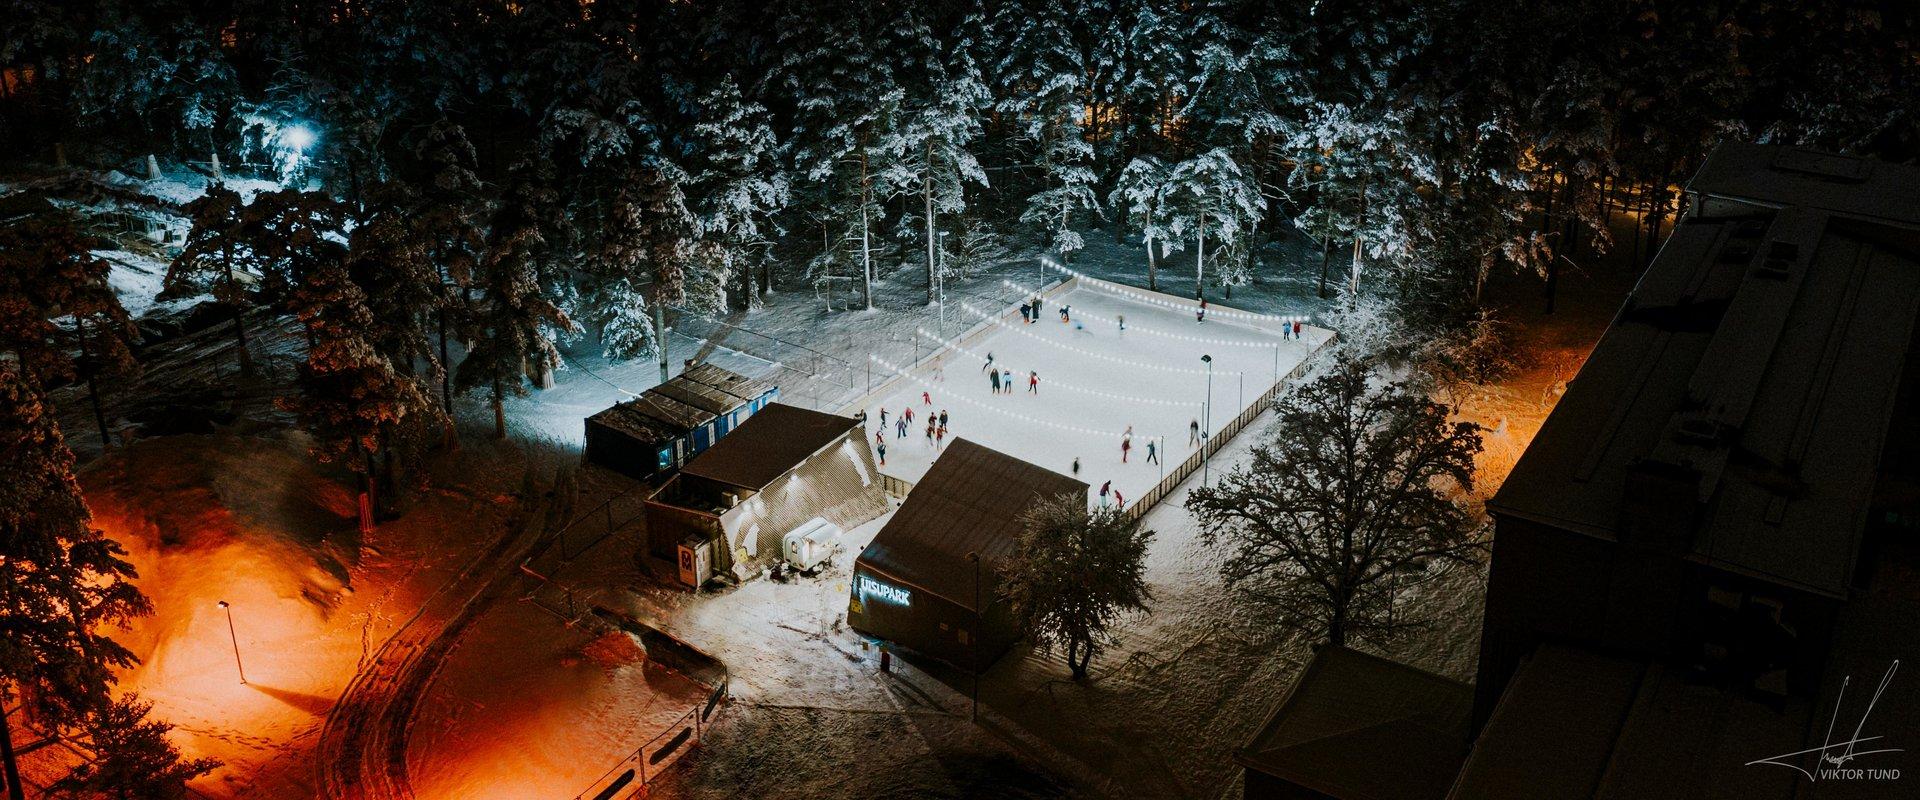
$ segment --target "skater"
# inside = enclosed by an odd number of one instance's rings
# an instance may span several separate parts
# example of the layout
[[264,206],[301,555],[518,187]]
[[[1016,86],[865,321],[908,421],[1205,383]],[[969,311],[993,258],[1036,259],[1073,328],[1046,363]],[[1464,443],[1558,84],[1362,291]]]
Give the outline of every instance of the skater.
[[1196,418],[1189,423],[1190,436],[1189,445],[1192,446],[1197,445],[1199,441],[1199,423]]
[[925,430],[926,439],[929,444],[933,444],[936,430],[935,423],[931,420],[929,420]]
[[1132,446],[1130,436],[1123,439],[1121,446],[1122,458],[1123,464],[1128,463],[1128,457]]
[[1063,305],[1059,313],[1060,319],[1062,323],[1066,323],[1070,321],[1070,306]]
[[1118,315],[1117,318],[1119,331],[1124,332],[1125,328],[1125,320],[1124,315]]
[[1035,295],[1032,300],[1033,316],[1033,321],[1037,322],[1042,310],[1042,297],[1039,295]]
[[942,409],[938,416],[939,427],[944,428],[948,426],[949,416],[947,410]]
[[1030,371],[1028,384],[1030,394],[1037,394],[1038,379],[1036,371]]
[[1020,305],[1020,310],[1023,319],[1023,323],[1031,323],[1031,306],[1027,302]]
[[1302,334],[1302,323],[1297,320],[1292,323],[1291,329],[1292,328],[1293,335],[1296,340],[1300,339]]
[[883,442],[877,446],[877,452],[880,466],[886,466],[886,454],[887,450]]
[[1104,508],[1108,505],[1111,488],[1111,482],[1110,480],[1103,483],[1099,490],[1099,505]]
[[936,451],[943,447],[944,438],[946,434],[946,429],[943,427],[936,429],[935,435]]
[[1013,376],[1010,369],[1003,370],[1002,383],[1005,392],[1011,394],[1014,390]]
[[1200,298],[1196,316],[1197,322],[1203,323],[1207,308],[1207,302],[1204,298]]
[[985,363],[982,368],[983,371],[988,371],[993,367],[994,361],[994,355],[990,350],[986,356]]
[[1150,439],[1146,446],[1147,457],[1145,463],[1156,464],[1160,463],[1156,449],[1156,445],[1154,441]]
[[907,432],[908,424],[904,418],[896,418],[896,439],[904,438]]
[[923,401],[923,405],[929,405],[931,404],[929,391],[923,391],[922,395]]
[[1281,328],[1283,341],[1289,340],[1291,337],[1291,324],[1287,322],[1283,321]]
[[880,409],[879,420],[882,427],[887,426],[888,412],[884,407]]
[[1000,374],[998,370],[991,370],[989,374],[992,391],[993,394],[999,394],[1001,385]]
[[909,406],[904,412],[903,416],[904,420],[910,424],[912,423],[914,418],[913,409]]
[[875,433],[876,446],[884,446],[884,435],[883,431],[877,431]]
[[1125,506],[1124,496],[1117,489],[1113,492],[1116,508],[1120,510],[1124,510]]
[[1080,472],[1080,460],[1077,456],[1072,460],[1071,467],[1071,475],[1076,478]]

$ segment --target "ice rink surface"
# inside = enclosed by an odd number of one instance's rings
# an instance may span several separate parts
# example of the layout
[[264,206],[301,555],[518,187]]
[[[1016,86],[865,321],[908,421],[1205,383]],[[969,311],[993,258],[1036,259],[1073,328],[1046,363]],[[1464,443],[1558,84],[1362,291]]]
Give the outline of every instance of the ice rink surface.
[[[1197,450],[1189,435],[1192,421],[1207,427],[1208,367],[1201,356],[1212,355],[1212,428],[1225,425],[1332,334],[1324,329],[1303,327],[1304,340],[1282,340],[1277,323],[1233,316],[1227,309],[1211,309],[1205,322],[1196,322],[1191,301],[1132,289],[1117,291],[1085,283],[1046,300],[1038,321],[1023,324],[1017,311],[1007,321],[1007,307],[949,300],[948,325],[955,334],[991,317],[987,333],[963,345],[925,330],[926,347],[951,349],[939,366],[908,371],[907,364],[875,363],[875,374],[906,375],[893,391],[868,407],[868,444],[882,431],[886,447],[884,473],[914,482],[927,472],[942,445],[926,439],[926,419],[945,410],[949,416],[947,439],[961,437],[1069,476],[1075,459],[1093,497],[1107,480],[1129,504],[1153,487],[1165,472]],[[996,370],[1012,370],[1013,391],[995,394],[985,366],[989,352]],[[902,437],[896,420],[909,407],[915,416]],[[1133,447],[1123,464],[1121,445],[1131,427]],[[1154,442],[1160,464],[1148,461],[1147,442]],[[1071,308],[1071,321],[1061,321],[1061,307]],[[1038,376],[1037,392],[1029,384],[1030,373]],[[887,421],[883,431],[878,417],[884,408]]]

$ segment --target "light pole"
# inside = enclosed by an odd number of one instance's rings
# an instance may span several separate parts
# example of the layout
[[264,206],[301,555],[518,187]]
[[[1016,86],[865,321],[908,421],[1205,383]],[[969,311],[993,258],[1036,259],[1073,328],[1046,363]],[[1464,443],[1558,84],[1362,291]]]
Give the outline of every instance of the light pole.
[[227,619],[229,623],[230,637],[232,641],[237,670],[239,674],[241,684],[246,685],[246,681],[237,642],[237,633],[234,627],[231,606],[226,600],[220,600],[217,605],[226,612]]
[[970,723],[977,723],[980,666],[978,656],[979,651],[978,644],[983,625],[983,612],[980,602],[980,557],[977,552],[969,551],[967,557],[973,566],[974,586],[974,601],[976,616],[976,625],[969,643],[971,649],[973,678],[970,714]]
[[1208,446],[1211,430],[1211,386],[1213,370],[1213,360],[1209,354],[1203,354],[1202,360],[1207,366],[1207,378],[1206,399],[1203,411],[1203,422],[1200,445],[1203,453],[1203,488],[1208,485],[1210,478],[1210,450]]

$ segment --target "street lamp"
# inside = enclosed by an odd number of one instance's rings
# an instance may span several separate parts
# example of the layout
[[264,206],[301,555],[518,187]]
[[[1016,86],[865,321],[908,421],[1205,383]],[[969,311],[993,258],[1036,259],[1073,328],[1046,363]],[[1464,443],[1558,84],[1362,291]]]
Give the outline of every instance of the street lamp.
[[1203,487],[1207,486],[1210,479],[1210,450],[1208,446],[1211,430],[1211,386],[1213,370],[1213,360],[1209,354],[1203,354],[1201,359],[1207,366],[1207,378],[1206,399],[1203,412],[1203,425],[1200,444],[1203,452]]
[[283,129],[282,134],[283,143],[295,151],[304,151],[313,144],[315,137],[311,130],[302,125],[294,125]]
[[247,682],[244,675],[244,669],[241,662],[240,653],[237,642],[237,632],[235,631],[230,603],[224,600],[219,600],[217,606],[225,611],[229,625],[230,637],[232,641],[237,670],[239,674],[241,684],[245,686]]

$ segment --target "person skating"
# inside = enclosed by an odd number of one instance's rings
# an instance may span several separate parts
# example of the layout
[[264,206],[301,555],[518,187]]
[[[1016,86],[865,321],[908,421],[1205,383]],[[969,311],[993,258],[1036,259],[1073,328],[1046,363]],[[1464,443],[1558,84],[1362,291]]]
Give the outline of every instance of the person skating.
[[882,443],[877,446],[877,452],[880,466],[886,466],[886,454],[887,450],[885,445]]
[[1033,321],[1037,322],[1041,314],[1043,306],[1043,298],[1039,295],[1035,295],[1032,301],[1033,313]]
[[1196,418],[1189,423],[1190,436],[1189,445],[1192,446],[1197,445],[1199,441],[1199,423]]
[[1111,489],[1111,482],[1110,480],[1103,483],[1099,490],[1098,496],[1099,498],[1099,505],[1104,508],[1108,505]]
[[876,446],[884,446],[884,432],[876,430],[875,433]]
[[994,366],[994,355],[990,350],[986,355],[985,362],[982,368],[983,371],[988,371]]
[[924,390],[922,394],[923,401],[923,405],[931,405],[930,393]]
[[1124,315],[1118,315],[1117,318],[1119,331],[1124,332],[1125,328],[1125,320]]
[[1302,323],[1297,320],[1292,323],[1292,329],[1294,337],[1296,340],[1301,338],[1302,332]]
[[1147,454],[1146,463],[1155,464],[1160,463],[1157,452],[1155,442],[1149,438],[1146,447]]
[[1013,384],[1014,377],[1010,369],[1004,369],[1002,379],[1003,388],[1006,393],[1013,393],[1014,382]]
[[888,413],[886,408],[882,407],[880,410],[879,419],[880,425],[884,428],[888,423]]
[[896,418],[896,439],[904,438],[907,433],[908,425],[907,421],[903,418]]
[[1028,384],[1030,394],[1037,394],[1038,380],[1036,371],[1030,371]]
[[1204,319],[1207,309],[1207,302],[1204,298],[1200,298],[1196,318],[1197,322],[1204,323]]
[[928,444],[933,445],[936,428],[933,421],[929,420],[925,429],[925,433]]
[[1115,501],[1116,508],[1124,511],[1125,505],[1124,497],[1117,488],[1113,493]]
[[1023,323],[1031,323],[1031,307],[1029,303],[1023,302],[1020,307],[1020,312],[1022,315]]
[[989,375],[992,393],[996,395],[1000,393],[1001,387],[1001,382],[999,370],[990,370]]
[[943,426],[935,429],[935,434],[936,450],[941,449],[943,446],[946,430]]
[[902,417],[910,424],[913,422],[914,416],[913,410],[910,406],[905,409]]
[[1123,464],[1128,463],[1128,457],[1132,446],[1130,436],[1123,438],[1121,445],[1122,459]]
[[1291,337],[1291,323],[1283,321],[1281,328],[1283,341],[1289,340]]
[[1060,310],[1059,315],[1061,323],[1066,323],[1070,321],[1070,306],[1066,305],[1063,305]]
[[946,409],[942,409],[938,415],[938,422],[940,427],[944,428],[948,425],[949,417],[948,413]]
[[1076,478],[1080,472],[1080,459],[1076,455],[1071,462],[1071,475]]

